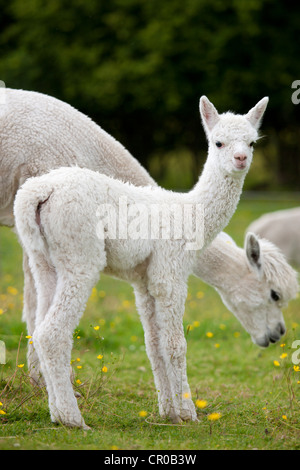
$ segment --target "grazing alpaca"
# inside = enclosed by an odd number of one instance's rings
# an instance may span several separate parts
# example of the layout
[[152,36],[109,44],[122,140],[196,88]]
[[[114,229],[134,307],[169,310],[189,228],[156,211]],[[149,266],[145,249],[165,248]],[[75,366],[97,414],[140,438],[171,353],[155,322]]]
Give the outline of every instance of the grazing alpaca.
[[[209,142],[208,157],[202,174],[196,186],[188,194],[178,194],[158,188],[148,187],[143,188],[132,186],[91,171],[78,168],[60,168],[40,177],[28,180],[18,192],[15,201],[15,212],[16,228],[28,257],[35,281],[38,295],[38,307],[33,342],[38,354],[48,390],[51,419],[72,426],[86,427],[76,401],[69,376],[69,366],[72,344],[72,333],[81,316],[93,285],[97,282],[101,271],[131,281],[134,272],[138,272],[150,297],[142,304],[146,297],[137,292],[137,303],[145,332],[146,347],[154,371],[156,366],[152,351],[159,348],[163,364],[158,376],[163,376],[159,396],[159,408],[162,416],[169,416],[174,422],[196,418],[196,411],[191,399],[182,399],[190,392],[186,375],[186,345],[182,325],[188,277],[192,272],[200,248],[204,249],[228,222],[235,210],[242,190],[244,179],[252,160],[252,144],[257,138],[257,130],[269,99],[265,98],[244,116],[227,113],[220,116],[205,96],[200,99],[200,112]],[[152,207],[164,205],[180,208],[201,205],[204,209],[202,216],[203,227],[198,227],[194,219],[184,219],[184,233],[181,238],[173,236],[168,239],[134,238],[119,236],[125,225],[128,237],[130,225],[126,216],[142,209],[148,222]],[[111,236],[111,223],[114,227],[113,215],[108,219],[106,225],[96,224],[100,208],[112,208],[120,214],[121,198],[123,203],[125,197],[126,213],[117,228],[119,237]],[[153,338],[149,324],[154,319],[158,328]],[[156,219],[159,231],[164,229],[164,220]],[[197,251],[190,248],[194,232]],[[173,226],[177,221],[177,216],[173,213]],[[201,238],[195,228],[201,232]]]
[[224,303],[237,318],[252,338],[253,342],[262,347],[267,347],[271,343],[277,342],[285,332],[285,327],[281,308],[287,305],[290,300],[296,297],[299,288],[297,279],[298,275],[287,262],[284,256],[278,248],[267,240],[258,238],[255,234],[249,232],[246,236],[244,249],[239,248],[229,236],[222,232],[203,253],[199,253],[199,257],[193,269],[193,274],[212,286],[218,291]]
[[247,230],[257,234],[271,241],[282,250],[288,261],[296,266],[300,267],[300,207],[293,208],[279,211],[277,211],[263,215],[252,223]]

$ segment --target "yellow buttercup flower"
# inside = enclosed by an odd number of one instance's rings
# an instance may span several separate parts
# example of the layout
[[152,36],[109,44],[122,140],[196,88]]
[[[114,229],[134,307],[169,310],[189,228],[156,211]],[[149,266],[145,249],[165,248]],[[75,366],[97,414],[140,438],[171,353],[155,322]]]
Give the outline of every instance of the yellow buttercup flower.
[[214,336],[212,332],[207,332],[206,335],[208,338],[212,338]]
[[96,325],[98,326],[94,326],[94,330],[98,331],[100,327],[101,326]]
[[196,406],[201,409],[205,408],[207,405],[207,401],[205,400],[198,400],[200,399],[196,400]]
[[142,410],[142,411],[139,412],[139,416],[142,417],[146,417],[148,415],[147,411]]
[[92,300],[96,300],[98,296],[98,293],[96,288],[94,287],[93,287],[90,298]]
[[286,353],[284,353],[280,355],[280,358],[283,359],[287,357],[289,355]]
[[18,364],[17,367],[19,368],[23,368],[24,366],[24,364]]
[[4,415],[7,413],[3,410],[0,410],[0,415]]
[[221,416],[221,413],[215,412],[213,413],[212,413],[207,416],[208,420],[213,421],[215,421],[221,418],[222,414]]
[[102,359],[103,357],[103,355],[99,354],[97,357],[97,359]]
[[273,361],[274,366],[279,367],[280,366],[280,362],[276,360]]
[[103,366],[102,371],[102,372],[106,373],[108,370],[109,369],[105,366]]
[[18,290],[14,287],[12,286],[8,286],[7,288],[7,292],[12,295],[14,295],[14,296],[18,294]]

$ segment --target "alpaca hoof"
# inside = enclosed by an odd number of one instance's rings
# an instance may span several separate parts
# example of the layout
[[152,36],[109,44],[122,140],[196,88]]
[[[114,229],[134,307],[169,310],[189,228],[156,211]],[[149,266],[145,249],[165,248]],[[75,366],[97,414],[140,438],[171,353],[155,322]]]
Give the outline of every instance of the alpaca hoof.
[[86,431],[90,431],[93,429],[90,427],[82,420],[80,422],[74,421],[70,421],[62,420],[58,418],[54,417],[52,417],[51,421],[55,424],[65,426],[71,428],[80,428]]
[[195,412],[191,412],[188,410],[183,410],[185,411],[180,413],[180,418],[183,419],[181,420],[186,422],[191,421],[198,421],[198,420],[197,416]]
[[181,424],[183,422],[180,416],[179,416],[175,414],[173,416],[172,414],[169,418],[173,425],[174,424]]
[[86,422],[84,422],[84,421],[79,424],[75,423],[63,423],[67,426],[73,428],[80,428],[86,431],[90,431],[93,429],[84,423]]
[[192,416],[194,417],[182,418],[185,422],[190,422],[188,421],[195,422],[199,422],[199,420],[197,416],[196,417]]
[[87,425],[86,424],[83,426],[83,430],[90,431],[94,430],[93,429]]
[[[66,409],[66,407],[60,406],[56,404],[55,406],[50,406],[50,416],[52,422],[64,426],[72,428],[81,428],[85,430],[90,430],[91,428],[85,424],[85,422],[79,411],[80,410]],[[77,402],[74,396],[74,398],[77,407]]]

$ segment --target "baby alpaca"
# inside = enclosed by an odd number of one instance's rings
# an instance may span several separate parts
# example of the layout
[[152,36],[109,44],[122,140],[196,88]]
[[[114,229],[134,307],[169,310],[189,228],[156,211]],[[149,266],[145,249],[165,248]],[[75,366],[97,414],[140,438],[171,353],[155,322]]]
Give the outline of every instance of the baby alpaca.
[[[243,182],[252,160],[253,144],[258,137],[257,131],[268,101],[266,97],[244,116],[227,113],[220,115],[206,97],[200,99],[200,112],[209,143],[208,157],[201,176],[196,186],[188,194],[178,194],[155,187],[136,187],[88,170],[77,168],[60,168],[40,177],[28,180],[17,193],[14,210],[17,230],[28,257],[38,293],[38,307],[33,341],[39,357],[49,396],[49,404],[52,420],[72,426],[85,426],[73,392],[69,376],[69,366],[72,344],[72,333],[79,321],[93,286],[98,280],[101,271],[130,281],[134,272],[139,272],[151,297],[146,303],[137,294],[137,303],[144,328],[146,346],[150,361],[154,359],[151,350],[159,348],[163,363],[163,369],[160,373],[164,380],[159,395],[159,408],[161,415],[170,417],[174,422],[196,418],[196,412],[192,400],[182,398],[190,394],[186,373],[186,345],[182,324],[188,277],[192,272],[199,249],[203,250],[215,237],[229,221],[235,210],[242,190]],[[197,225],[194,220],[184,221],[184,233],[180,239],[172,235],[167,239],[112,237],[107,225],[100,230],[97,218],[99,208],[110,207],[120,213],[120,203],[125,199],[128,212],[137,210],[142,205],[148,216],[153,206],[173,206],[178,208],[201,205],[204,209],[202,220],[201,247],[196,233],[196,249],[188,249]],[[158,330],[153,338],[148,325],[152,320],[153,308]],[[119,231],[130,227],[124,218],[118,225]],[[159,224],[159,234],[164,228],[164,219]],[[172,224],[176,225],[177,216],[173,213]]]

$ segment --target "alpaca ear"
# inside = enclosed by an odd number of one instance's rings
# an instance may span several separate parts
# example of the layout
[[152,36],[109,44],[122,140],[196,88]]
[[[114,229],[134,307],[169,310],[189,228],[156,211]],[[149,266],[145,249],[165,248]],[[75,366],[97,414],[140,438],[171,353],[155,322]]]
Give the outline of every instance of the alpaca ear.
[[219,120],[220,118],[218,113],[216,109],[212,103],[210,102],[206,96],[202,96],[200,99],[200,112],[202,120],[203,126],[207,135],[208,136],[212,130]]
[[265,97],[259,101],[246,115],[246,117],[255,129],[258,130],[260,126],[262,119],[263,116],[267,106],[269,99],[268,97]]
[[259,277],[261,277],[263,269],[262,268],[262,258],[259,240],[255,234],[250,232],[246,235],[245,244],[245,248],[246,254],[248,261],[250,267],[258,273]]

